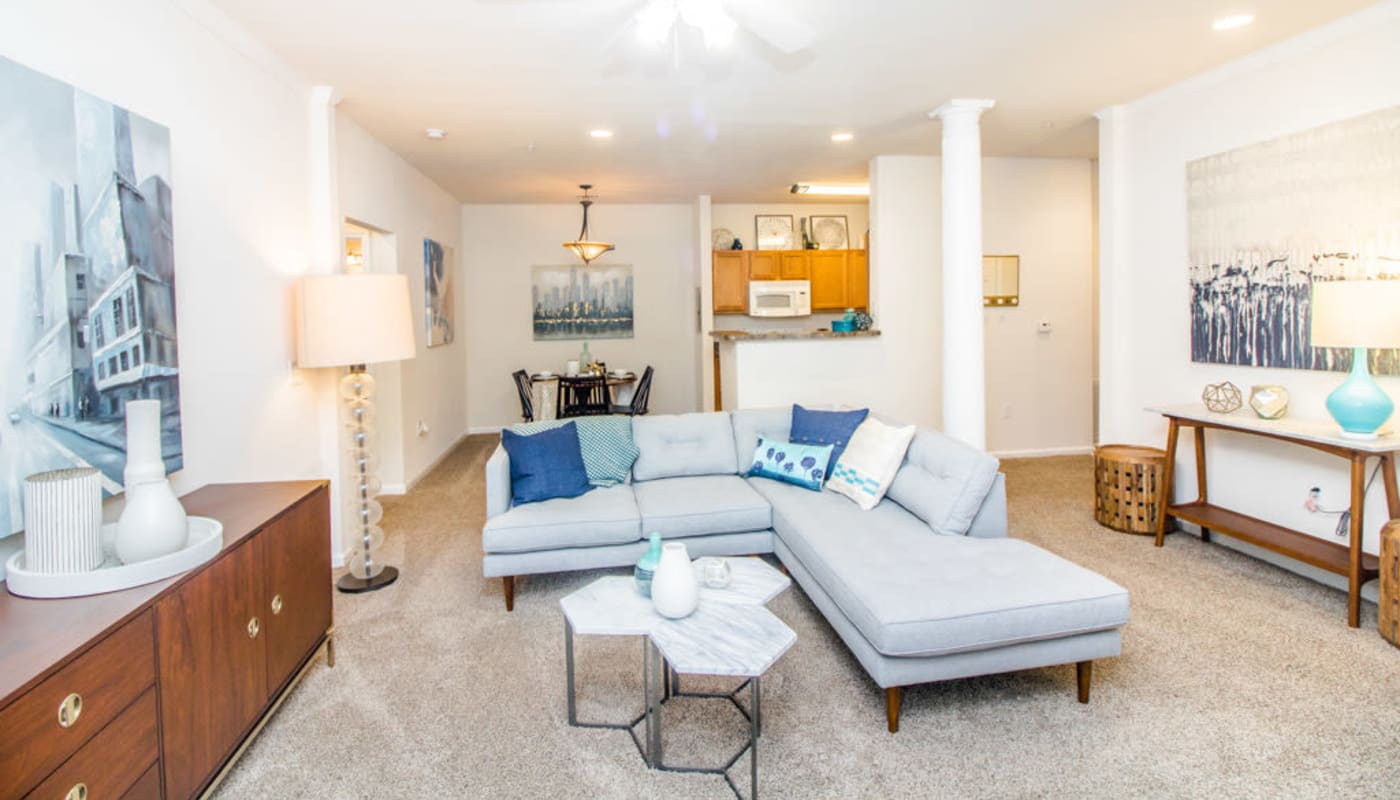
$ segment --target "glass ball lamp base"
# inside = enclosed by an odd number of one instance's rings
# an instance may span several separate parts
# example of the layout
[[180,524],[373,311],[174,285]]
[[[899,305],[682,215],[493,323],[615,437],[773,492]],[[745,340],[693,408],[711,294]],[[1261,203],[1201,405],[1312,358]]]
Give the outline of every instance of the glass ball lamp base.
[[341,577],[337,584],[337,589],[342,592],[354,594],[375,591],[383,588],[395,582],[399,576],[399,572],[395,567],[386,566],[378,574],[368,578],[364,578],[351,574],[347,574]]

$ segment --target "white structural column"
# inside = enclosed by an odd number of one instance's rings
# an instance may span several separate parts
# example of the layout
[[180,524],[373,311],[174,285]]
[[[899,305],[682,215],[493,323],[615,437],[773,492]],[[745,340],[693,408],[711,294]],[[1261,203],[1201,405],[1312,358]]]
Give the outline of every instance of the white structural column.
[[929,114],[942,121],[942,271],[943,317],[942,402],[943,432],[981,449],[986,449],[985,369],[982,297],[982,195],[980,130],[980,115],[996,103],[987,99],[953,99]]

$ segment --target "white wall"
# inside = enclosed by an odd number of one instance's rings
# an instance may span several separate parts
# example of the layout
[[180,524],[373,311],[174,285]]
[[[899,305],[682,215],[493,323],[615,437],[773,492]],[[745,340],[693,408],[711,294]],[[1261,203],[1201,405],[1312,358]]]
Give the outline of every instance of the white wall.
[[[1197,401],[1204,384],[1228,379],[1247,390],[1252,384],[1280,383],[1292,393],[1291,413],[1301,417],[1326,418],[1323,400],[1343,378],[1340,374],[1194,364],[1190,361],[1185,164],[1190,160],[1400,104],[1400,2],[1389,1],[1153,95],[1101,114],[1101,239],[1101,426],[1103,439],[1161,445],[1167,428],[1161,418],[1142,410],[1152,404]],[[1269,441],[1216,434],[1208,437],[1212,502],[1329,539],[1337,518],[1306,513],[1302,507],[1309,486],[1322,487],[1324,506],[1347,505],[1347,475],[1341,460]],[[1367,500],[1365,550],[1376,552],[1379,525],[1387,516],[1378,485]],[[1187,446],[1178,463],[1179,497],[1194,493],[1193,461]],[[1400,393],[1400,378],[1381,378],[1381,385],[1393,395]]]
[[[168,126],[171,137],[173,215],[185,468],[171,478],[180,494],[208,483],[338,477],[333,370],[293,370],[292,285],[303,272],[327,269],[328,225],[336,200],[335,131],[323,118],[319,124],[311,86],[204,0],[129,0],[120,4],[90,0],[50,0],[44,3],[0,4],[0,54]],[[425,232],[454,247],[459,240],[457,204],[342,117],[340,126],[342,200],[346,210],[399,227],[402,256],[421,295],[421,240]],[[427,352],[422,362],[403,369],[402,416],[430,420],[431,436],[401,445],[410,476],[465,429],[465,345]]]
[[[1091,163],[1081,159],[989,159],[983,163],[984,216],[984,253],[1020,255],[1020,305],[984,308],[987,394],[987,449],[1005,456],[1084,452],[1092,445],[1093,335],[1093,192]],[[1051,322],[1051,333],[1037,332],[1040,321]]]
[[[453,197],[367,133],[343,113],[337,113],[336,126],[339,207],[342,215],[393,234],[394,258],[399,272],[408,276],[418,352],[415,359],[375,369],[382,388],[397,394],[397,419],[388,419],[381,413],[379,427],[384,460],[381,475],[387,490],[412,484],[467,431],[467,336],[462,324],[467,314],[464,274],[459,263],[452,264],[458,328],[453,343],[428,349],[425,329],[423,239],[431,238],[450,250],[449,256],[460,262],[461,206]],[[418,434],[419,420],[427,425],[427,433]],[[392,451],[398,456],[396,464],[387,457]]]
[[[521,205],[468,205],[461,206],[462,232],[461,259],[466,279],[466,300],[459,321],[466,333],[471,376],[467,399],[472,430],[491,430],[520,421],[519,402],[510,375],[517,369],[560,371],[581,350],[582,341],[534,342],[531,320],[531,268],[536,265],[566,265],[579,262],[560,245],[577,234],[582,213],[578,204]],[[589,340],[590,352],[613,367],[628,367],[640,372],[648,363],[656,368],[650,404],[653,413],[680,413],[699,409],[697,282],[696,212],[691,204],[625,205],[596,204],[590,211],[590,226],[595,236],[614,242],[618,249],[598,259],[597,264],[631,264],[634,271],[635,338]]]
[[745,249],[756,249],[755,216],[760,214],[789,215],[793,217],[796,246],[801,248],[801,218],[813,215],[845,215],[847,219],[849,244],[850,249],[860,249],[863,234],[869,229],[869,207],[867,203],[810,203],[768,204],[713,203],[711,223],[713,229],[726,228],[733,232],[744,244]]
[[[1020,306],[984,310],[987,388],[987,440],[989,451],[1008,456],[1088,451],[1092,444],[1092,327],[1093,205],[1091,164],[1087,160],[988,158],[983,160],[983,248],[987,254],[1019,254],[1021,262]],[[938,156],[881,156],[872,161],[871,245],[872,313],[881,332],[882,359],[871,359],[871,373],[862,378],[882,384],[880,407],[895,418],[941,428],[941,370],[943,331],[941,317],[941,165]],[[1052,333],[1037,333],[1041,320],[1052,322]]]
[[75,0],[0,4],[0,54],[166,125],[171,135],[173,213],[185,468],[173,478],[180,493],[210,482],[328,476],[320,456],[317,417],[317,392],[328,390],[324,375],[294,372],[289,288],[294,277],[308,267],[308,90],[247,41],[231,47],[213,14],[197,21],[179,5],[163,0],[135,0],[119,3]]

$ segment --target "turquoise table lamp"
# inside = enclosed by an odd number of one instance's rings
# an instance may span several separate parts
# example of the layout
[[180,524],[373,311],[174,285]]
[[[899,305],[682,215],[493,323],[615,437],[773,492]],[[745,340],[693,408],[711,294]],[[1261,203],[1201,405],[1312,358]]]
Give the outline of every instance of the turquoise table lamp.
[[1316,347],[1353,348],[1353,365],[1349,378],[1328,396],[1326,408],[1342,429],[1342,435],[1349,438],[1369,440],[1378,438],[1378,430],[1392,415],[1395,403],[1371,376],[1368,361],[1368,348],[1400,347],[1400,280],[1357,280],[1353,281],[1315,281],[1312,285],[1311,343]]

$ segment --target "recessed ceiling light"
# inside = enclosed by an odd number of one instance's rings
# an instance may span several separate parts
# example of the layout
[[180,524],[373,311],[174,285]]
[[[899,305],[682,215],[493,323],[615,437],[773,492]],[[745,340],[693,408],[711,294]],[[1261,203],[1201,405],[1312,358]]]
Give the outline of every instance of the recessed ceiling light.
[[595,139],[605,140],[613,138],[613,131],[606,129],[594,129],[590,131],[590,136]]
[[1251,24],[1255,18],[1253,14],[1237,14],[1219,18],[1211,24],[1214,31],[1225,31],[1240,28]]
[[844,143],[851,142],[854,138],[854,134],[850,132],[836,132],[831,135],[831,141],[835,143]]
[[424,131],[427,138],[435,140],[440,140],[445,138],[447,134],[445,130],[440,128],[428,128]]
[[797,183],[790,186],[791,194],[816,195],[852,196],[869,196],[869,185],[835,184],[814,184]]

